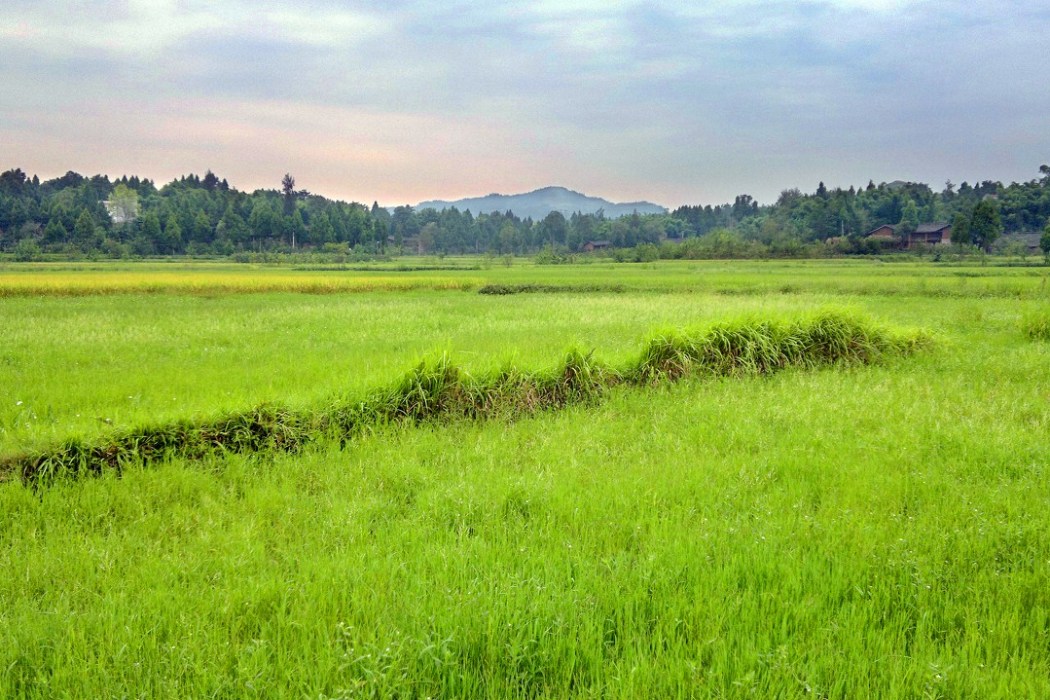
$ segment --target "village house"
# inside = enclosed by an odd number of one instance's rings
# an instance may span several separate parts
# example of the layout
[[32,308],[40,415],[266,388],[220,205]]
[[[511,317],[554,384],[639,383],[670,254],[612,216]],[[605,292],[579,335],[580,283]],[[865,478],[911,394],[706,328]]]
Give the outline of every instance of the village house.
[[865,238],[871,239],[877,241],[896,241],[898,238],[894,227],[887,224],[884,224],[872,230],[865,234]]
[[118,202],[111,200],[102,200],[101,203],[110,217],[113,224],[121,225],[135,220],[137,217],[136,207],[129,207],[126,202]]
[[951,225],[947,223],[926,223],[918,226],[914,232],[909,235],[906,243],[906,247],[911,247],[916,244],[936,245],[937,244],[950,244]]
[[611,247],[611,242],[606,240],[596,240],[594,241],[588,241],[582,245],[582,250],[585,252],[591,252],[595,250],[606,249]]
[[995,247],[1000,250],[1016,249],[1019,253],[1022,249],[1025,255],[1031,254],[1036,255],[1042,254],[1040,243],[1042,235],[1040,232],[1015,232],[1005,234],[995,243]]
[[900,242],[906,249],[920,244],[925,245],[950,244],[951,225],[946,223],[925,223],[917,226],[915,231],[909,234],[903,241],[897,231],[897,227],[886,224],[880,226],[865,234],[865,238],[875,241],[888,242]]

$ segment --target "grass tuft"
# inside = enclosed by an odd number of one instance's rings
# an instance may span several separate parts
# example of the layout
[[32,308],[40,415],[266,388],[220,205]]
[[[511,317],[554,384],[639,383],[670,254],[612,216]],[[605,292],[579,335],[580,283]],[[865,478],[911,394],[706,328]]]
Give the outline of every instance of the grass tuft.
[[1022,319],[1021,326],[1022,332],[1028,339],[1038,341],[1050,341],[1050,310],[1043,310],[1045,311],[1031,313],[1027,315]]

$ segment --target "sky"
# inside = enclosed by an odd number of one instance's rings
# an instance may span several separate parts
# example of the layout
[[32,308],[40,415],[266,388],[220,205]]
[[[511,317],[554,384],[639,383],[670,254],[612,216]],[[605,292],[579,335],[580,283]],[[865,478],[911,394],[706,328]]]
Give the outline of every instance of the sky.
[[161,184],[181,175],[211,170],[240,189],[277,188],[284,173],[293,173],[299,187],[333,198],[389,205],[531,190],[553,184],[616,201],[648,200],[668,206],[724,203],[745,192],[768,204],[785,188],[813,192],[821,180],[832,188],[909,179],[941,189],[946,181],[1029,181],[1050,158],[1050,6],[1045,0],[959,1],[858,0],[681,2],[566,2],[302,1],[298,2],[157,0],[75,2],[4,0],[0,6],[0,170],[17,167],[46,179],[73,170],[83,174],[140,175]]

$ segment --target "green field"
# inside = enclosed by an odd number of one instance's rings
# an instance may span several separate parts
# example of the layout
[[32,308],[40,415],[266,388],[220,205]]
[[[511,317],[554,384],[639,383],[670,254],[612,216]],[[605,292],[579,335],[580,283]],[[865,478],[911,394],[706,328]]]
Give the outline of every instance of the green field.
[[0,697],[976,697],[1050,697],[1050,364],[1048,268],[839,261],[538,265],[474,260],[430,260],[430,269],[301,269],[199,264],[5,266],[0,276],[0,457],[48,449],[73,436],[90,443],[135,426],[206,420],[270,401],[304,409],[362,397],[394,382],[422,358],[445,354],[477,377],[509,365],[528,370],[554,369],[572,347],[614,366],[632,361],[648,338],[672,328],[696,332],[727,320],[790,322],[829,307],[887,329],[925,329],[933,342],[911,356],[887,357],[872,365],[691,378],[672,384],[614,387],[597,399],[515,418],[376,423],[345,444],[324,440],[299,451],[174,459],[42,486],[0,477]]

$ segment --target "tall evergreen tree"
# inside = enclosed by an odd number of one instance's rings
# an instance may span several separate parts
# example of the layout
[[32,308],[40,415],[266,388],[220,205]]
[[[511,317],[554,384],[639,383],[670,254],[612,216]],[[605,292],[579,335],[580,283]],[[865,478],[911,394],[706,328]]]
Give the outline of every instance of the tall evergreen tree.
[[164,253],[177,254],[181,249],[183,244],[182,231],[175,213],[171,213],[166,221],[160,238],[158,241],[158,248]]
[[94,220],[89,211],[82,210],[76,221],[73,233],[73,243],[81,252],[89,252],[97,249],[101,243],[101,236]]

